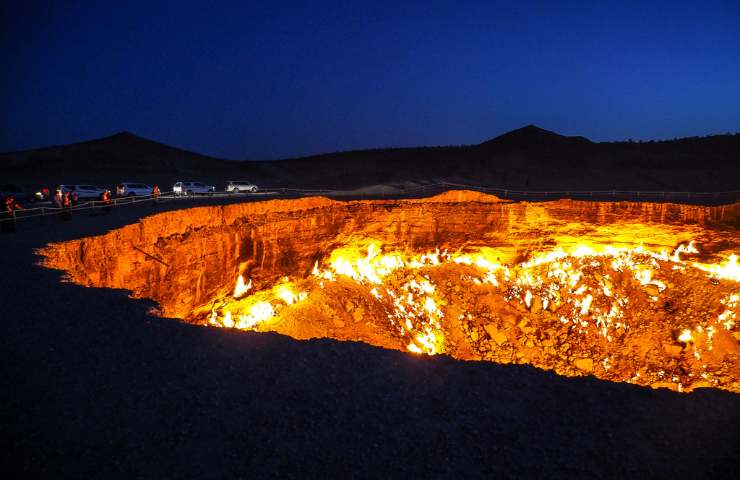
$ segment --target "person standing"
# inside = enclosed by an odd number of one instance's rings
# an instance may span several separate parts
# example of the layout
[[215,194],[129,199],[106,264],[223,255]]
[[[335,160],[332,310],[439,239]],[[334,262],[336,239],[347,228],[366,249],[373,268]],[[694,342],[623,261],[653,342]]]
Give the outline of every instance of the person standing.
[[16,226],[15,211],[24,209],[21,205],[17,203],[13,195],[9,195],[3,200],[2,211],[2,216],[0,216],[1,230],[3,232],[15,232]]
[[71,220],[72,216],[72,205],[71,196],[69,190],[63,194],[62,208],[63,206],[63,220]]
[[58,208],[62,208],[63,202],[63,195],[61,187],[58,187],[55,191],[55,193],[53,201],[55,207]]
[[107,213],[111,213],[112,204],[111,195],[109,190],[104,190],[100,197],[101,202],[102,200],[103,206],[103,211]]

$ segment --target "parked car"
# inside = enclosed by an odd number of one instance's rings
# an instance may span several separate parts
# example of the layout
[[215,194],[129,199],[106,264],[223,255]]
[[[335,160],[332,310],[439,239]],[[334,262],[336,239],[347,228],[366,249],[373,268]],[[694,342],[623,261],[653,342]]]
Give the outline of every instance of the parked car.
[[73,185],[60,185],[63,194],[68,191],[72,191],[76,192],[79,199],[99,199],[102,194],[106,189],[104,188],[87,184],[77,184]]
[[141,183],[127,182],[123,182],[117,185],[117,194],[120,196],[146,196],[151,195],[152,191],[152,187],[148,185]]
[[176,195],[184,195],[205,194],[209,194],[215,192],[215,186],[210,186],[205,184],[201,182],[176,182],[173,187],[173,193]]
[[225,191],[233,193],[247,192],[254,193],[258,191],[258,186],[251,183],[247,181],[228,181]]

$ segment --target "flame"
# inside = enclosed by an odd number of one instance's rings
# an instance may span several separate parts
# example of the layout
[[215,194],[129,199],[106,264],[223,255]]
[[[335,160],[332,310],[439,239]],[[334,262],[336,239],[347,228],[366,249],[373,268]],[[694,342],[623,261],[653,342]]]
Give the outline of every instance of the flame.
[[738,256],[734,254],[730,255],[726,261],[718,265],[710,264],[710,265],[698,263],[693,263],[694,266],[709,273],[712,278],[731,280],[736,282],[740,282],[740,264],[738,264]]
[[409,351],[414,353],[421,354],[423,353],[423,350],[415,344],[414,343],[410,343],[406,346]]
[[249,329],[254,327],[258,324],[262,323],[271,319],[275,316],[275,311],[273,306],[271,303],[264,301],[258,301],[249,307],[248,311],[239,315],[238,321],[235,325],[236,328],[241,329]]
[[738,305],[740,305],[740,293],[734,293],[723,299],[719,302],[726,308],[717,317],[718,322],[727,330],[732,330],[735,326],[735,322],[737,315]]
[[331,279],[336,275],[343,275],[351,278],[361,283],[381,284],[383,278],[396,269],[402,267],[404,263],[400,256],[395,254],[385,255],[379,255],[379,249],[376,243],[372,242],[367,247],[367,254],[363,256],[357,248],[353,247],[347,247],[338,249],[333,251],[329,261],[332,272],[331,274],[324,274],[324,278]]
[[239,273],[237,280],[234,290],[233,295],[234,298],[240,298],[252,287],[252,283],[250,278],[248,285],[245,281],[243,276]]
[[233,328],[234,324],[232,317],[232,315],[230,311],[226,311],[226,313],[222,321],[223,325],[228,328]]
[[691,332],[692,331],[688,329],[684,329],[677,338],[679,342],[687,343],[691,342],[693,339]]
[[[342,295],[353,287],[366,294],[361,313],[353,312],[355,323],[366,315],[396,339],[398,347],[412,353],[431,355],[450,352],[460,340],[450,330],[452,318],[466,324],[481,316],[481,312],[466,310],[467,306],[449,305],[450,272],[459,272],[459,283],[465,290],[480,289],[500,295],[507,304],[530,316],[547,314],[568,329],[569,342],[595,335],[607,344],[614,342],[616,349],[636,324],[633,315],[647,301],[661,309],[663,297],[670,298],[676,275],[691,274],[713,279],[740,282],[740,267],[735,253],[717,264],[705,264],[690,259],[700,251],[694,241],[682,243],[672,250],[650,248],[643,245],[595,245],[583,243],[531,253],[524,261],[512,262],[512,254],[490,247],[470,248],[459,251],[439,250],[417,252],[389,249],[378,240],[364,239],[337,247],[323,259],[316,260],[306,278],[283,278],[271,287],[250,293],[252,285],[239,274],[232,298],[218,299],[207,320],[210,325],[240,329],[276,329],[288,315],[300,322],[302,306],[320,307],[327,295]],[[691,344],[691,359],[704,361],[713,348],[717,332],[734,330],[740,309],[740,290],[724,296],[712,317],[692,329],[682,329],[676,338],[671,335],[664,343],[670,345],[675,339],[682,344]],[[660,369],[631,373],[623,380],[637,383],[673,379]],[[612,355],[592,360],[604,375],[616,375],[621,366],[617,349]],[[510,337],[494,327],[487,335],[498,345],[508,344]],[[691,384],[680,378],[674,382],[681,391]],[[526,321],[514,327],[521,333],[531,329]],[[705,369],[701,378],[712,379]],[[340,330],[347,323],[337,320]]]
[[295,292],[288,284],[283,284],[278,287],[277,292],[277,296],[284,301],[287,305],[291,305],[297,302],[304,300],[307,296],[307,292]]
[[[237,285],[243,288],[236,289],[230,300],[222,300],[222,304],[217,307],[212,308],[208,321],[210,325],[244,330],[253,329],[263,324],[277,319],[279,314],[282,309],[300,302],[306,299],[308,294],[304,291],[297,291],[292,282],[285,278],[271,289],[264,290],[245,297],[243,293],[251,288],[251,281],[246,285],[243,278],[240,274],[237,279]],[[236,296],[237,290],[243,294]]]
[[694,245],[694,240],[692,240],[687,244],[681,244],[676,248],[671,257],[672,261],[677,263],[681,261],[680,256],[681,253],[685,253],[690,254],[699,253],[699,252]]
[[[377,287],[396,270],[405,268],[418,269],[451,263],[473,266],[485,271],[480,278],[470,278],[474,284],[511,285],[508,300],[519,302],[531,309],[537,296],[542,309],[562,304],[562,291],[577,297],[571,301],[575,309],[570,315],[563,317],[565,321],[584,328],[589,324],[583,319],[591,317],[603,336],[611,341],[614,328],[624,329],[623,310],[630,299],[616,294],[606,275],[600,291],[594,291],[581,281],[583,274],[576,264],[600,265],[605,262],[616,272],[629,271],[640,285],[656,287],[658,294],[667,288],[665,282],[655,277],[661,262],[673,263],[675,267],[695,266],[711,273],[713,277],[731,278],[737,265],[736,256],[731,255],[725,264],[708,266],[694,262],[688,264],[680,256],[699,253],[694,241],[678,245],[672,252],[648,249],[643,246],[624,246],[579,244],[568,250],[558,247],[550,251],[536,253],[528,260],[518,265],[507,265],[499,262],[500,253],[494,249],[485,247],[471,253],[450,252],[437,250],[416,255],[410,255],[399,252],[383,253],[382,242],[368,241],[367,246],[347,245],[332,252],[326,269],[322,269],[316,261],[311,275],[333,281],[338,277],[348,277],[362,284],[372,284],[371,294],[380,301],[388,296],[393,299],[394,310],[389,314],[390,323],[401,325],[403,334],[411,333],[414,340],[405,347],[414,353],[438,353],[444,348],[440,341],[443,337],[442,332],[435,326],[444,314],[438,307],[433,296],[434,286],[427,280],[412,280],[404,286],[405,295],[387,290],[385,295],[380,293]],[[538,267],[549,266],[545,278],[535,273]],[[595,295],[599,295],[599,304],[608,303],[608,308],[598,307],[594,310]],[[732,312],[719,315],[718,321],[726,322]],[[650,298],[657,299],[651,291]]]

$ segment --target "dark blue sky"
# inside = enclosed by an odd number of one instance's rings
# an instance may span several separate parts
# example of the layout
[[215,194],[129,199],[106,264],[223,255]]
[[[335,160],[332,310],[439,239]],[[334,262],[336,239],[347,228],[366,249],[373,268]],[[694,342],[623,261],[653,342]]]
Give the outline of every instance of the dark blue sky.
[[740,1],[652,2],[604,1],[360,2],[161,2],[5,1],[0,4],[0,40],[4,59],[0,81],[0,152],[85,140],[126,130],[173,145],[227,158],[278,158],[369,147],[476,143],[530,123],[565,134],[578,134],[597,140],[668,138],[740,131]]

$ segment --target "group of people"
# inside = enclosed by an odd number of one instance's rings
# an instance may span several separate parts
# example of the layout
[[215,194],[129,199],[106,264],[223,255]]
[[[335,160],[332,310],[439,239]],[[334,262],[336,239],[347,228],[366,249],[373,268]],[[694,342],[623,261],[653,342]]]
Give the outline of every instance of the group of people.
[[[66,190],[58,186],[52,198],[48,188],[42,188],[41,193],[42,199],[51,201],[56,208],[62,209],[62,218],[65,220],[71,220],[72,216],[72,206],[78,203],[79,199],[79,194],[74,190]],[[16,216],[15,211],[25,209],[15,198],[13,195],[9,195],[2,199],[2,211],[0,217],[0,231],[5,232],[14,232],[16,228]],[[99,196],[98,201],[102,203],[102,210],[107,213],[112,212],[113,203],[110,190],[104,190]],[[159,197],[161,193],[158,186],[154,185],[152,189],[151,198],[153,207],[157,207]],[[123,193],[117,185],[117,195],[121,196]]]
[[54,196],[52,200],[52,204],[57,208],[70,208],[79,201],[79,195],[76,191],[72,190],[62,191],[64,190],[60,187],[55,190]]

